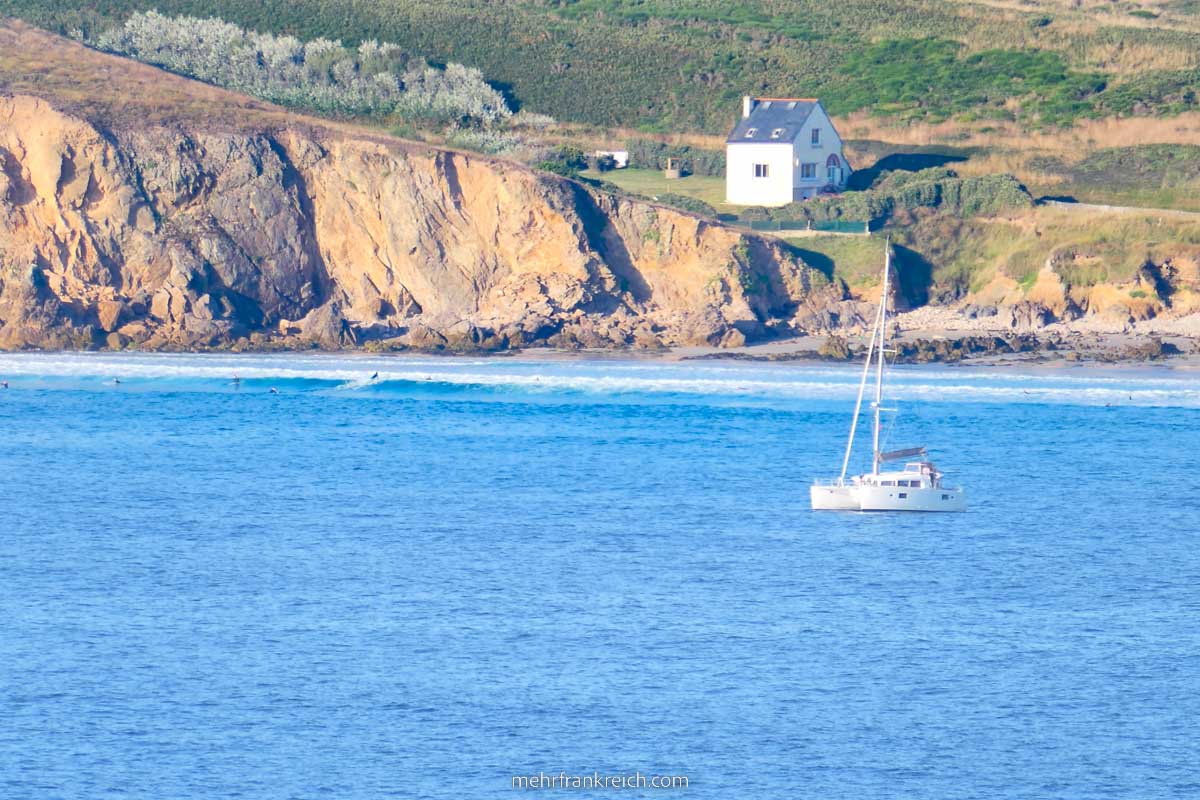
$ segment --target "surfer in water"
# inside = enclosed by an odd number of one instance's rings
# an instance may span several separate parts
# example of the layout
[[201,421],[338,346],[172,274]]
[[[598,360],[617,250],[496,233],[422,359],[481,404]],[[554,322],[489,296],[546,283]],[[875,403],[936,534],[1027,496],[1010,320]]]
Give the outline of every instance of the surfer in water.
[[273,387],[271,387],[269,391],[269,393],[274,394],[279,394],[279,392],[277,388]]
[[4,389],[8,389],[9,388],[9,384],[7,380],[3,381],[0,381],[0,388]]
[[114,378],[111,382],[115,385],[120,385],[121,383],[120,379],[118,378]]
[[235,373],[232,378],[232,384],[235,386],[240,386],[241,381],[240,377]]
[[379,375],[377,371],[372,374],[372,375],[369,380],[374,381],[378,379]]

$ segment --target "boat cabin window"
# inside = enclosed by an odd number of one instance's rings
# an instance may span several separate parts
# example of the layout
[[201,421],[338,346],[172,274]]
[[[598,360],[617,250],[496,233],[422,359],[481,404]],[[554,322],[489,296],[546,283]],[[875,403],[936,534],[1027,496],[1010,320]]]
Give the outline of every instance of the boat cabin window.
[[946,494],[942,494],[942,499],[944,500],[948,500],[950,499],[950,495]]
[[885,480],[880,482],[881,487],[882,486],[893,486],[897,484],[893,481],[892,481]]
[[902,499],[907,499],[907,493],[903,493],[903,492],[898,494],[899,498]]

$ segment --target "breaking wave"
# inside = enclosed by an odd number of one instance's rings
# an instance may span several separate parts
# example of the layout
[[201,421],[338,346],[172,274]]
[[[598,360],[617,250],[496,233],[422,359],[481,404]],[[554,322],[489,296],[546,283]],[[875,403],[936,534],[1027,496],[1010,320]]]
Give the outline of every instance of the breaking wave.
[[[180,354],[0,353],[0,376],[16,388],[92,390],[112,389],[114,377],[127,391],[223,391],[276,389],[281,393],[334,392],[365,396],[431,394],[468,399],[584,396],[591,400],[680,397],[702,402],[702,397],[760,402],[854,398],[862,367],[836,365],[687,362],[598,358],[473,358],[312,354],[233,355],[227,354]],[[1200,408],[1200,381],[1186,370],[1154,368],[1040,368],[1023,370],[933,367],[895,367],[888,375],[888,395],[900,401],[1031,403],[1079,405],[1119,405]]]

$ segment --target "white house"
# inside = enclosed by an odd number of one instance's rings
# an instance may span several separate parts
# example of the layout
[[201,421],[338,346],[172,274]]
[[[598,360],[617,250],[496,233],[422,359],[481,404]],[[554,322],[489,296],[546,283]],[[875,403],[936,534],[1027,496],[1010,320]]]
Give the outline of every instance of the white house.
[[742,116],[727,139],[726,199],[731,205],[778,206],[812,197],[823,189],[842,190],[851,172],[843,154],[843,143],[819,100],[808,98],[755,98],[743,97]]

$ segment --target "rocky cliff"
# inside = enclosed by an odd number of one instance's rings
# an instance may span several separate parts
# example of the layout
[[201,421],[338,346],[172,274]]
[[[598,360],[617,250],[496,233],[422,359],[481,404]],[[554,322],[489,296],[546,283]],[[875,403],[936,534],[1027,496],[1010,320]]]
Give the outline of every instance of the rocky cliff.
[[841,300],[843,290],[776,243],[673,210],[594,192],[584,186],[505,162],[307,123],[251,129],[178,123],[102,126],[33,96],[0,95],[0,348],[93,346],[166,348],[315,343],[329,347],[376,342],[426,348],[498,348],[543,342],[563,346],[653,346],[686,343],[737,344],[787,329],[827,302]]

